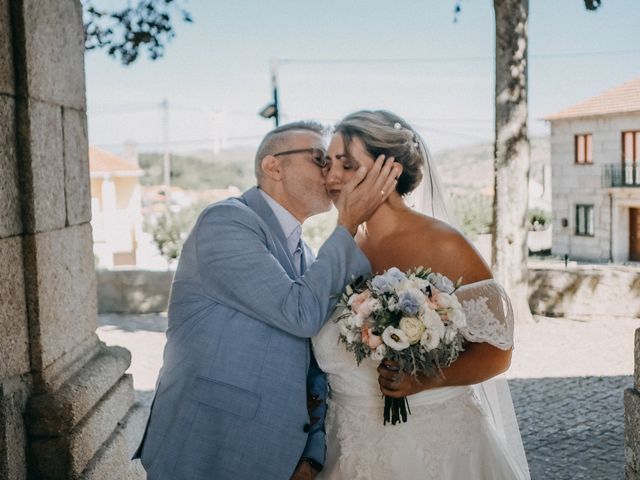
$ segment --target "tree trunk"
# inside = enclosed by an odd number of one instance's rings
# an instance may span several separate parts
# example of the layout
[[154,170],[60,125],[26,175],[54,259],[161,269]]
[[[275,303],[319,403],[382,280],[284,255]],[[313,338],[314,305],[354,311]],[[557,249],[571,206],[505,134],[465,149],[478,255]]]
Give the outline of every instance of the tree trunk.
[[496,27],[495,92],[494,194],[493,211],[492,267],[496,279],[505,287],[511,298],[517,323],[533,319],[528,304],[527,258],[528,254],[526,221],[528,200],[529,157],[530,149],[527,130],[527,58],[528,0],[494,0],[495,23]]

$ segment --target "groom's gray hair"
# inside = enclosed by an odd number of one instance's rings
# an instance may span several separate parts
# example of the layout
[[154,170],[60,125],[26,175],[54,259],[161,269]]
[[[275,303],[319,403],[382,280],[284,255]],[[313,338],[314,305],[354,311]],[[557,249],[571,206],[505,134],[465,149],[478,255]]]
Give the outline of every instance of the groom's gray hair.
[[259,186],[262,176],[261,163],[265,156],[273,154],[284,148],[287,142],[289,133],[303,131],[309,131],[324,136],[330,134],[330,128],[318,122],[314,121],[304,120],[289,123],[278,127],[267,133],[258,147],[255,157],[255,162],[254,166],[256,179]]

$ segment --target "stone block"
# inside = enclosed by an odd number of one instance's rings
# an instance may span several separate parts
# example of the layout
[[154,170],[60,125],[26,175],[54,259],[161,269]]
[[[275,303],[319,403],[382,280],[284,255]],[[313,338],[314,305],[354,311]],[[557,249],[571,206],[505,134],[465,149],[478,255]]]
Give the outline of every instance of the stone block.
[[102,347],[98,354],[94,357],[59,389],[52,393],[36,395],[31,398],[28,406],[29,434],[36,436],[59,436],[71,431],[114,385],[120,380],[130,364],[131,356],[129,351],[120,347]]
[[625,389],[624,394],[625,440],[625,471],[627,474],[627,478],[638,478],[633,476],[628,476],[629,474],[636,475],[640,472],[640,393],[635,389]]
[[28,393],[28,386],[21,380],[13,379],[0,383],[0,479],[26,480],[27,476],[26,450],[27,446],[27,434],[23,418],[24,406]]
[[17,135],[20,154],[18,160],[23,171],[21,187],[21,194],[23,202],[25,224],[23,226],[26,232],[46,231],[64,227],[66,222],[66,213],[64,183],[64,170],[62,120],[61,108],[50,104],[32,100],[20,100],[17,104],[18,114]]
[[20,95],[86,111],[84,60],[84,31],[82,17],[82,4],[76,0],[61,0],[50,2],[43,2],[39,0],[24,0],[13,10],[17,17],[17,37],[25,43],[17,63],[16,76],[22,80],[15,87]]
[[634,384],[636,389],[640,389],[640,328],[636,329],[634,337]]
[[[31,464],[35,477],[44,480],[62,480],[79,478],[90,463],[92,459],[108,442],[113,433],[117,431],[121,421],[125,418],[133,404],[134,396],[131,377],[126,374],[78,425],[71,433],[58,437],[46,437],[42,438],[32,437],[31,448]],[[115,471],[111,478],[120,478]]]
[[[13,44],[10,21],[10,5],[9,0],[0,0],[0,93],[10,94],[14,94],[14,71],[12,47]],[[0,121],[0,124],[5,124]]]
[[139,460],[131,461],[131,457],[138,445],[147,419],[148,409],[136,404],[120,423],[119,427],[97,455],[93,459],[81,476],[81,480],[106,480],[114,478],[114,473],[128,480],[146,480],[146,473]]
[[[21,237],[0,238],[0,306],[0,352],[3,352],[0,356],[0,378],[7,378],[12,376],[29,372],[30,368],[29,361],[29,350],[28,325],[24,285],[22,246]],[[10,352],[8,356],[5,352]]]
[[[16,147],[15,128],[15,103],[12,97],[0,95],[0,139],[0,204],[2,208],[2,215],[0,215],[0,238],[20,234],[22,230],[22,225],[19,194]],[[3,74],[0,70],[0,79]],[[0,50],[2,48],[0,39]]]
[[91,221],[91,200],[89,167],[88,148],[87,119],[84,111],[67,108],[63,108],[64,165],[67,225],[75,225]]
[[24,236],[25,272],[30,335],[31,365],[33,370],[42,371],[77,345],[94,335],[97,324],[96,282],[92,249],[92,237],[90,223],[54,231]]

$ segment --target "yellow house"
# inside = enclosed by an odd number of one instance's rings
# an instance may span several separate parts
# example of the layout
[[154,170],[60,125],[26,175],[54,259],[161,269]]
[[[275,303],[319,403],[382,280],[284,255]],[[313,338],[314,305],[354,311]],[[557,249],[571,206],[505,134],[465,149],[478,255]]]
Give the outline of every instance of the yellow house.
[[143,175],[143,171],[139,168],[136,155],[131,155],[129,160],[90,146],[89,151],[91,187],[92,220],[94,247],[94,253],[101,268],[111,268],[124,266],[131,267],[137,264],[137,250],[142,231],[141,199],[139,178]]

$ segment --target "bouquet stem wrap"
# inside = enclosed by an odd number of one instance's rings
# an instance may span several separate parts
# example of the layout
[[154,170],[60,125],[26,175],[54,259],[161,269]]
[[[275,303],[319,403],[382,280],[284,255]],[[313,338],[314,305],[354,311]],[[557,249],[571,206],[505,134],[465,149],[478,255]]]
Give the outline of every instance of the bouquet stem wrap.
[[385,396],[385,400],[383,420],[383,424],[385,425],[390,422],[394,425],[407,422],[408,414],[411,414],[407,397],[396,398]]

